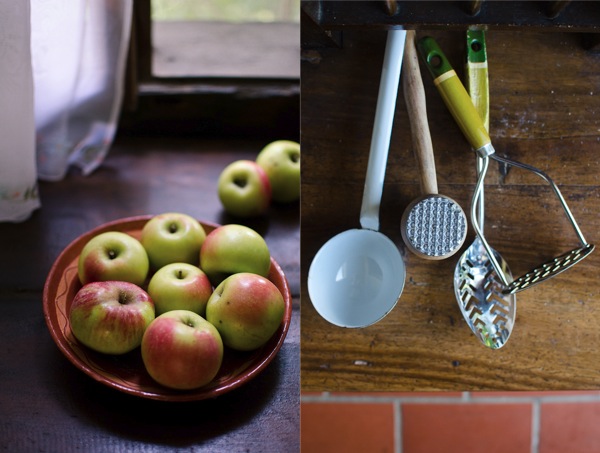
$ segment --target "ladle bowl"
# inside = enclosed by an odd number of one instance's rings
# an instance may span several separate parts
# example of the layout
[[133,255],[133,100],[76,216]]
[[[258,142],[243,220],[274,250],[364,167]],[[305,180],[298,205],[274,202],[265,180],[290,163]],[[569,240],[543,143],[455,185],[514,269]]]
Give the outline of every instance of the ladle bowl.
[[365,229],[350,229],[333,237],[323,245],[316,255],[310,268],[308,278],[308,288],[314,307],[323,318],[337,326],[354,328],[368,326],[380,320],[393,309],[403,290],[406,272],[404,262],[395,244],[386,236],[376,231]]

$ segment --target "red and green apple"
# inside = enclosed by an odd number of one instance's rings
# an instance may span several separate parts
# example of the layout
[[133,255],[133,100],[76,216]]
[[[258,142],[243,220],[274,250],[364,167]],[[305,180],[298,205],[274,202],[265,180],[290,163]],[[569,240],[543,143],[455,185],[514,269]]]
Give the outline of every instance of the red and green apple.
[[268,176],[262,168],[255,162],[248,160],[238,160],[228,165],[221,173],[218,180],[218,196],[226,212],[237,217],[251,217],[263,214],[267,211],[271,201],[271,187]]
[[257,164],[266,172],[271,185],[272,199],[277,202],[288,203],[298,200],[300,196],[300,178],[301,174],[300,159],[301,155],[300,148],[300,144],[294,141],[286,140],[278,140],[270,143],[263,148],[259,153],[256,159]]
[[69,310],[69,319],[71,330],[76,339],[86,346],[98,352],[109,354],[124,354],[140,346],[145,330],[155,318],[155,312],[154,305],[149,295],[142,288],[129,282],[117,281],[90,282],[85,285],[76,293]]
[[154,215],[143,227],[140,240],[147,253],[152,269],[156,270],[170,263],[181,262],[197,265],[199,250],[206,236],[205,230],[196,219],[186,214],[173,212]]
[[144,284],[149,271],[149,260],[146,251],[140,242],[132,236],[122,232],[111,231],[98,234],[88,241],[83,248],[78,259],[78,274],[80,281],[83,285],[96,281],[126,281],[140,286]]
[[159,269],[151,278],[148,287],[148,292],[155,305],[156,314],[159,315],[172,310],[184,309],[197,313],[203,317],[205,313],[206,304],[213,291],[211,283],[206,274],[199,267],[186,263],[171,263]]
[[215,289],[208,302],[206,309],[206,319],[217,328],[225,345],[236,350],[247,351],[256,349],[263,345],[270,339],[280,326],[284,315],[285,307],[284,299],[278,288],[269,280],[261,276],[250,273],[237,273],[227,278]]
[[141,350],[143,362],[148,373],[157,382],[167,387],[182,390],[188,390],[201,387],[212,381],[217,374],[221,366],[223,358],[223,343],[219,333],[215,327],[198,314],[187,310],[173,310],[156,317],[147,329],[142,339]]
[[214,286],[216,286],[227,277],[232,274],[242,272],[251,272],[267,278],[270,268],[270,254],[268,246],[262,236],[247,226],[235,224],[228,224],[216,228],[208,234],[200,250],[200,267],[208,276]]

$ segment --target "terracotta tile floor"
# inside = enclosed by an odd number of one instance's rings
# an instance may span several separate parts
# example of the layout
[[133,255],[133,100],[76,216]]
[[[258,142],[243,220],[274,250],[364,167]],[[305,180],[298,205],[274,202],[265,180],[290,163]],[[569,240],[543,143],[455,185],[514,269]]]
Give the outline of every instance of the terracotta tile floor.
[[303,453],[328,453],[333,452],[356,453],[382,452],[397,453],[478,453],[484,451],[488,453],[600,453],[600,392],[545,392],[425,393],[333,393],[307,393],[302,395],[301,418],[301,444]]
[[540,422],[540,436],[539,453],[561,453],[565,452],[592,453],[600,452],[600,431],[598,427],[600,423],[600,401],[585,403],[549,403],[543,405]]
[[393,404],[389,403],[378,403],[374,404],[364,403],[359,404],[337,403],[306,404],[302,407],[301,416],[301,446],[302,452],[388,452],[393,452],[395,443],[394,429],[395,421]]

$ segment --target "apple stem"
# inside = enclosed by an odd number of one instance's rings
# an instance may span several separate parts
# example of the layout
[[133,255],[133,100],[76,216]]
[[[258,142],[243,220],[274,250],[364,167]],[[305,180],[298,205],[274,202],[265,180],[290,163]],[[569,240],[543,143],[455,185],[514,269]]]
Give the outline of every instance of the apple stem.
[[175,233],[177,230],[178,229],[176,224],[175,223],[171,223],[169,226],[169,232],[171,233]]
[[109,250],[108,252],[108,256],[111,260],[116,258],[117,254],[114,250]]
[[241,188],[243,188],[246,186],[247,182],[245,179],[239,178],[235,178],[233,182],[234,182],[234,184]]
[[123,292],[119,292],[118,302],[123,305],[127,304],[128,300],[127,294]]
[[177,278],[178,276],[178,279],[183,279],[183,272],[184,271],[180,270],[178,272]]

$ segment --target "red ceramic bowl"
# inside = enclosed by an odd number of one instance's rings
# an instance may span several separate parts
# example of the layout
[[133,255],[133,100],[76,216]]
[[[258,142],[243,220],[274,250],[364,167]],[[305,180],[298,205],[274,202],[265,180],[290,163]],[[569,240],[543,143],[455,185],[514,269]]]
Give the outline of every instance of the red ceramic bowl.
[[[212,398],[237,388],[256,376],[269,364],[281,348],[290,325],[292,310],[291,296],[287,280],[280,266],[271,257],[271,266],[268,278],[276,285],[283,295],[285,306],[284,317],[278,330],[266,344],[257,350],[249,352],[240,352],[225,348],[223,363],[219,373],[213,381],[205,386],[195,390],[181,391],[169,389],[155,382],[146,371],[142,361],[139,348],[127,354],[120,356],[104,355],[91,350],[78,342],[73,335],[69,326],[68,315],[71,302],[81,286],[77,272],[77,265],[79,254],[86,243],[97,234],[108,231],[119,231],[127,233],[139,239],[143,226],[152,216],[140,216],[117,220],[100,226],[80,236],[65,248],[53,265],[46,281],[43,294],[43,306],[46,323],[52,337],[63,354],[78,368],[92,378],[108,386],[124,392],[144,398],[169,401],[191,401]],[[207,234],[219,225],[201,222]]]

